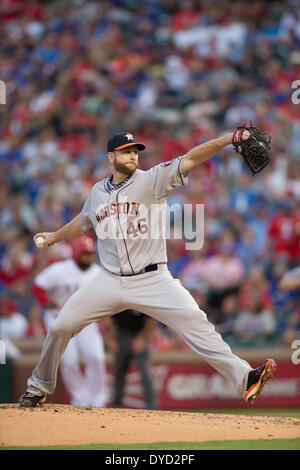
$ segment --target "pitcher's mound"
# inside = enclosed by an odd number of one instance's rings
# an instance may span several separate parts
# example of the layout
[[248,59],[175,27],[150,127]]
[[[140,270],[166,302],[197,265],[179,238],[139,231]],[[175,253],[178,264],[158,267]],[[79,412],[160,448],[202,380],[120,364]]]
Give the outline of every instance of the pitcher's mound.
[[296,438],[300,436],[300,419],[289,418],[201,413],[115,409],[94,408],[65,405],[44,404],[35,408],[22,408],[17,404],[0,405],[0,446],[35,446],[58,445],[72,445],[116,443],[122,444],[129,443],[174,442],[196,442],[217,440]]

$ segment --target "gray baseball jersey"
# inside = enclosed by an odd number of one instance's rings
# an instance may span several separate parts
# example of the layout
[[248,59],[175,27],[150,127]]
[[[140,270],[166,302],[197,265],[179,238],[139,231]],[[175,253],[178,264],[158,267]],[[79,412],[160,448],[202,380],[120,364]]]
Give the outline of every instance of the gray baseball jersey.
[[83,207],[81,216],[82,230],[84,232],[93,227],[98,236],[98,248],[101,265],[110,272],[120,275],[138,274],[147,266],[151,264],[167,263],[166,242],[164,235],[164,225],[166,206],[166,198],[170,191],[179,186],[186,185],[188,181],[188,175],[182,173],[181,168],[183,157],[179,157],[173,160],[155,166],[147,171],[137,170],[121,187],[111,190],[105,179],[94,185]]

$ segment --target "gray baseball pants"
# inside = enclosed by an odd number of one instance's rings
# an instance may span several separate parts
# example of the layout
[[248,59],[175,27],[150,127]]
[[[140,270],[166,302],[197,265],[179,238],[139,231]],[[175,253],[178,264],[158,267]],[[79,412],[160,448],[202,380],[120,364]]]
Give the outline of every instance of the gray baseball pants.
[[127,309],[134,309],[150,316],[167,326],[174,331],[195,351],[215,369],[233,384],[238,394],[243,396],[246,390],[248,374],[251,369],[250,365],[232,352],[229,346],[215,330],[214,325],[209,322],[206,315],[199,307],[191,295],[181,284],[179,280],[173,278],[165,265],[159,265],[157,271],[141,274],[134,276],[123,277],[112,274],[103,269],[91,280],[74,293],[65,304],[52,325],[45,339],[40,359],[28,381],[27,391],[39,395],[52,394],[56,388],[57,372],[61,357],[68,344],[69,340],[89,324]]

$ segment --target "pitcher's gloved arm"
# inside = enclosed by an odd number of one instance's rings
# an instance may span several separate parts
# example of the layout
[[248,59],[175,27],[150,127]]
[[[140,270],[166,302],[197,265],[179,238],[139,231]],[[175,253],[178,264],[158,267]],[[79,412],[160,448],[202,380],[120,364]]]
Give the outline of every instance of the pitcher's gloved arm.
[[181,167],[181,172],[186,173],[195,166],[202,163],[216,154],[226,146],[232,143],[233,133],[229,133],[217,138],[209,141],[199,145],[195,147],[188,151],[184,157]]

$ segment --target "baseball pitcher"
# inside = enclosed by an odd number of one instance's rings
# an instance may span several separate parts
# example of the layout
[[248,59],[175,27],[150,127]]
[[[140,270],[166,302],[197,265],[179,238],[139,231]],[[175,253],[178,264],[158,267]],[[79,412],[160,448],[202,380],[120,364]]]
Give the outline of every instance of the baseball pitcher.
[[61,357],[71,338],[88,325],[108,315],[113,315],[123,310],[132,309],[147,314],[172,329],[195,351],[233,384],[237,392],[248,402],[253,402],[277,367],[273,359],[267,359],[260,368],[254,369],[245,361],[236,356],[218,333],[190,294],[181,284],[179,280],[173,278],[167,267],[166,242],[163,232],[158,231],[159,213],[166,211],[166,198],[173,189],[187,184],[190,170],[216,154],[224,147],[232,143],[252,172],[263,168],[269,155],[269,141],[259,138],[259,134],[253,135],[250,128],[239,128],[235,131],[192,148],[183,156],[143,171],[138,168],[139,152],[145,149],[145,145],[137,141],[131,133],[127,132],[112,135],[107,142],[107,156],[112,168],[112,175],[94,185],[80,213],[71,221],[55,232],[37,233],[33,239],[44,238],[44,247],[75,237],[92,229],[97,233],[101,271],[72,295],[61,310],[46,336],[40,359],[28,381],[27,391],[20,399],[21,406],[35,406],[43,402],[48,394],[52,394],[56,386],[57,370]]

